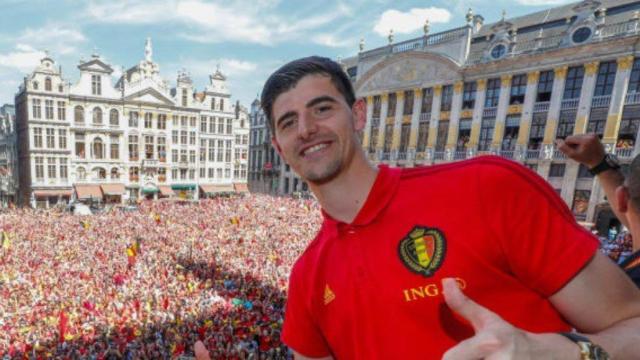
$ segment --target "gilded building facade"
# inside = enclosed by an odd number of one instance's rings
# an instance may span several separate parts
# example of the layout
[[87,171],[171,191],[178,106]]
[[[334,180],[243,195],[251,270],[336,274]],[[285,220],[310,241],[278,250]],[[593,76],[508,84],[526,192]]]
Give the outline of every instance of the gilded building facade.
[[171,198],[196,199],[222,192],[246,191],[249,124],[247,110],[231,102],[225,76],[218,70],[210,75],[208,84],[203,91],[197,92],[187,72],[180,72],[173,88],[160,76],[159,65],[153,61],[151,42],[147,39],[143,60],[123,73],[113,85],[112,78],[113,68],[97,54],[79,63],[80,79],[74,84],[67,82],[51,57],[45,56],[36,70],[25,78],[15,98],[20,178],[19,200],[22,204],[43,207],[75,200],[110,203],[122,203],[143,198]]
[[566,202],[579,220],[594,221],[604,202],[604,195],[597,182],[585,168],[568,159],[556,148],[555,141],[571,134],[598,133],[607,149],[627,163],[639,152],[638,131],[640,120],[640,2],[620,0],[587,0],[512,19],[504,17],[496,23],[485,24],[482,16],[468,12],[466,26],[430,35],[428,21],[424,27],[424,36],[394,44],[392,32],[387,46],[365,51],[362,42],[358,55],[341,61],[353,82],[357,95],[367,100],[367,126],[361,138],[371,161],[405,167],[422,166],[465,159],[486,154],[496,154],[525,164],[547,180]]

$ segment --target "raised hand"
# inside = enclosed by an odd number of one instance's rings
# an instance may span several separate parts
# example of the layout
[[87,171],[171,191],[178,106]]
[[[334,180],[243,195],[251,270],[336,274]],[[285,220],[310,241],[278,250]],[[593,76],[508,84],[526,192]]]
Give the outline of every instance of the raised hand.
[[558,149],[570,158],[590,168],[592,168],[599,164],[603,159],[605,155],[605,150],[597,135],[593,134],[585,134],[583,135],[575,135],[569,136],[564,140],[557,140]]

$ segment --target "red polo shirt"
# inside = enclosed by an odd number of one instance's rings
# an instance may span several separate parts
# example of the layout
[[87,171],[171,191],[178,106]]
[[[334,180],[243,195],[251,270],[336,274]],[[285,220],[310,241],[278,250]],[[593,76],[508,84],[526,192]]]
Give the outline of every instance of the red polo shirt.
[[597,250],[597,240],[575,222],[568,208],[544,180],[521,165],[498,157],[486,156],[467,161],[428,167],[401,170],[381,166],[375,182],[362,209],[351,224],[340,223],[326,215],[320,232],[294,266],[291,276],[282,340],[292,349],[308,357],[334,356],[338,359],[440,359],[445,351],[460,341],[473,335],[473,330],[449,310],[442,295],[441,278],[456,277],[465,293],[477,302],[497,313],[513,325],[532,332],[553,332],[570,330],[569,326],[548,300],[585,266]]

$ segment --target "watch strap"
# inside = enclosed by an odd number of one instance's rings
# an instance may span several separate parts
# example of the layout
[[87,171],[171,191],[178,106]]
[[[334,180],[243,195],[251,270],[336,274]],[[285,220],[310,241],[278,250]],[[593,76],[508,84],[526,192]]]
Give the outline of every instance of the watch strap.
[[[601,162],[592,168],[589,169],[589,172],[594,176],[599,174],[607,170],[612,169],[617,169],[621,166],[615,165],[615,161],[610,161],[610,154],[605,154],[605,155],[601,161]],[[614,165],[611,164],[613,163]]]

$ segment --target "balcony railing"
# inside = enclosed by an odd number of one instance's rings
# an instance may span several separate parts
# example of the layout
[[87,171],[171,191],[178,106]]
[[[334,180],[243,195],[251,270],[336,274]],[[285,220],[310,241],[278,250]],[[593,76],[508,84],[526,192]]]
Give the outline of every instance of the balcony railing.
[[431,112],[426,112],[428,113],[421,113],[419,119],[419,121],[423,122],[428,121],[430,121],[431,117]]
[[616,148],[615,152],[618,157],[624,159],[630,159],[633,157],[634,149],[632,148]]
[[388,161],[390,158],[390,152],[383,152],[381,155],[381,159],[379,160],[384,161]]
[[544,101],[546,102],[538,102],[534,104],[533,112],[544,112],[548,111],[550,106],[550,102],[548,101]]
[[514,150],[500,150],[500,156],[510,159],[513,159],[514,157]]
[[605,95],[601,96],[594,96],[592,99],[591,106],[592,108],[596,108],[609,107],[609,106],[611,99],[611,95]]
[[640,92],[636,92],[632,93],[629,93],[626,95],[625,102],[626,105],[636,104],[640,104]]
[[566,155],[562,152],[559,150],[555,149],[553,152],[553,158],[557,160],[565,159],[566,157]]
[[541,151],[538,149],[536,150],[527,150],[526,153],[526,158],[527,160],[538,159],[540,156]]
[[467,155],[467,151],[463,150],[459,150],[454,152],[454,160],[461,160],[466,159]]
[[485,108],[483,111],[483,117],[495,117],[497,114],[497,107],[492,107],[490,108]]
[[407,152],[398,152],[397,156],[397,160],[406,160],[407,158]]
[[434,160],[444,160],[445,151],[435,151],[434,154]]
[[576,99],[566,99],[562,100],[561,104],[561,108],[562,110],[577,109],[578,107],[579,102],[579,98],[574,98]]
[[144,159],[141,166],[149,168],[154,168],[158,166],[158,160],[154,159]]

